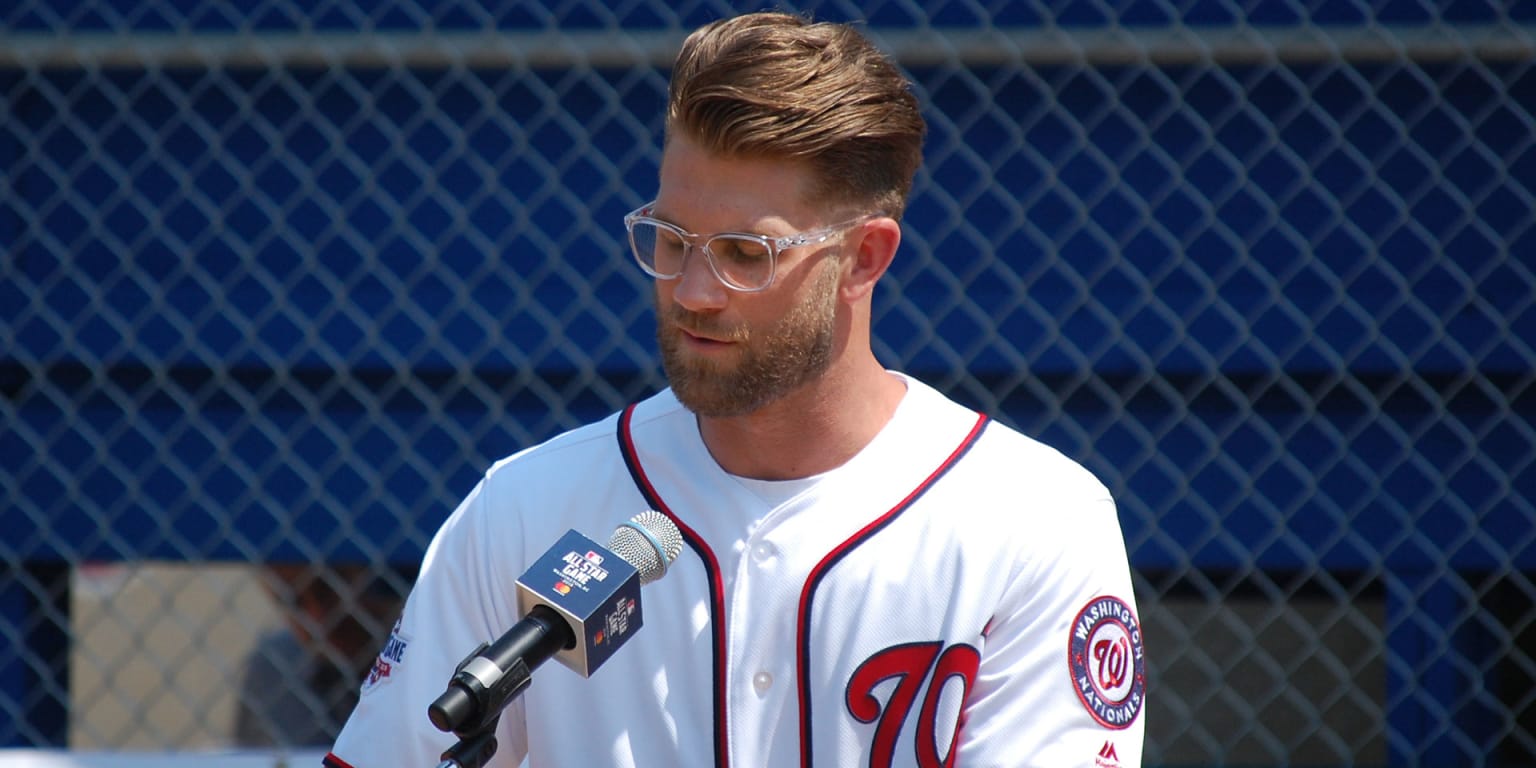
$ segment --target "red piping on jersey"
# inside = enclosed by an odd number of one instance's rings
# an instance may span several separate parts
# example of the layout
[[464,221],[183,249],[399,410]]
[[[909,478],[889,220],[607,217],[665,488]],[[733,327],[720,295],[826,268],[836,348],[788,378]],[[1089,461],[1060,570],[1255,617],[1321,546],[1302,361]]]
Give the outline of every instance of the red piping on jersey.
[[815,591],[820,582],[837,562],[854,549],[890,523],[919,498],[942,476],[955,466],[975,443],[989,420],[985,414],[979,414],[975,424],[952,453],[910,493],[895,506],[828,553],[811,571],[802,590],[797,617],[797,681],[800,706],[801,764],[803,768],[809,768],[811,764],[811,729],[812,721],[810,687],[810,628],[812,603]]
[[635,404],[631,404],[624,409],[619,419],[617,433],[621,454],[635,484],[650,507],[665,515],[677,525],[684,539],[702,560],[710,585],[710,600],[714,677],[714,709],[715,717],[714,742],[717,768],[728,768],[729,762],[727,747],[728,725],[726,707],[726,630],[723,583],[717,559],[709,547],[698,534],[675,515],[660,497],[644,472],[635,449],[630,427]]
[[352,765],[344,761],[333,753],[329,753],[322,759],[322,765],[326,768],[354,768]]

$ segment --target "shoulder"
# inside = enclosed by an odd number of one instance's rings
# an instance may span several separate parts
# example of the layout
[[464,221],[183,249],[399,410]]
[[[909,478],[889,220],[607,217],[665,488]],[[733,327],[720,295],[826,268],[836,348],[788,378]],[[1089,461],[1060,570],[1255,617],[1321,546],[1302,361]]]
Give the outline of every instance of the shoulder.
[[981,414],[956,402],[922,382],[908,378],[913,400],[935,432],[974,428],[974,439],[963,447],[964,453],[953,467],[965,481],[986,492],[1011,492],[1011,498],[1020,498],[1092,501],[1110,499],[1109,492],[1102,482],[1079,462],[1048,445],[991,416]]
[[923,405],[952,425],[950,435],[961,425],[981,424],[961,453],[923,495],[920,504],[924,515],[933,517],[937,540],[947,540],[967,553],[967,558],[1001,573],[1030,574],[1090,541],[1102,546],[1123,541],[1118,511],[1108,488],[1082,464],[1057,449],[997,419],[986,418],[935,393],[923,400],[942,399],[942,404],[927,403]]
[[618,414],[614,413],[596,422],[589,423],[559,434],[544,441],[516,452],[493,463],[486,473],[488,477],[526,473],[538,473],[559,465],[581,460],[595,452],[613,448]]
[[566,431],[538,444],[519,451],[494,463],[487,472],[488,477],[510,476],[523,480],[561,476],[558,470],[574,464],[585,465],[596,456],[618,456],[621,422],[626,422],[629,430],[645,429],[674,419],[679,412],[687,413],[668,390],[664,390],[632,405],[628,414],[623,410],[615,412],[600,420]]
[[[455,514],[477,520],[474,525],[486,534],[540,543],[572,526],[589,534],[631,517],[644,508],[620,446],[620,422],[625,413],[621,411],[560,434],[495,462]],[[651,423],[668,413],[667,404],[676,402],[666,391],[635,404],[630,421]]]
[[994,419],[990,421],[976,447],[977,461],[998,476],[1000,482],[1021,491],[1027,490],[1030,497],[1040,499],[1109,500],[1109,490],[1095,475],[1079,462],[1059,450]]

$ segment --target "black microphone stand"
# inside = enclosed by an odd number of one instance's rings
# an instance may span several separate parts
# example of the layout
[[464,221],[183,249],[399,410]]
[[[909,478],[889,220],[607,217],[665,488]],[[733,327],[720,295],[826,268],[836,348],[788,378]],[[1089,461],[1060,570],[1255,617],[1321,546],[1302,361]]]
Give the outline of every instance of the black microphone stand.
[[495,754],[497,747],[495,733],[503,709],[531,683],[532,670],[564,648],[574,646],[574,637],[565,621],[550,607],[537,604],[527,615],[494,644],[482,643],[460,662],[444,693],[428,709],[429,720],[441,731],[454,733],[460,740],[443,754],[437,768],[481,768]]
[[454,733],[461,738],[456,744],[441,755],[442,762],[436,768],[481,768],[496,752],[498,745],[495,732],[500,720],[499,715],[482,724],[477,730]]

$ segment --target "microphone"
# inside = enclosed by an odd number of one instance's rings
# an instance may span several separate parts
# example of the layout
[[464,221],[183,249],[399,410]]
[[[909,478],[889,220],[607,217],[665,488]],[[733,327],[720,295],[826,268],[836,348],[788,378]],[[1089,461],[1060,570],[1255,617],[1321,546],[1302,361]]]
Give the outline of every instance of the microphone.
[[661,578],[681,551],[683,540],[678,527],[662,513],[649,509],[616,528],[605,549],[572,529],[530,567],[516,582],[518,610],[523,618],[493,643],[481,643],[458,666],[445,691],[428,708],[429,721],[441,731],[463,734],[488,728],[506,706],[530,684],[532,670],[552,657],[583,676],[588,677],[641,627],[640,586]]

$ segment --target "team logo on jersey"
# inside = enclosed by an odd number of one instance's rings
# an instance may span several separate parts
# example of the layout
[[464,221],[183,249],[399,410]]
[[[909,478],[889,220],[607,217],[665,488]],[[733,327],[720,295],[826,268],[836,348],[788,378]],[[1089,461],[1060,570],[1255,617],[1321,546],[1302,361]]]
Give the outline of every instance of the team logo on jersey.
[[401,630],[401,621],[397,619],[384,646],[364,680],[361,691],[365,694],[381,685],[390,681],[395,672],[399,670],[410,642]]
[[1096,721],[1107,728],[1123,729],[1134,723],[1143,706],[1145,693],[1144,655],[1140,627],[1134,613],[1124,601],[1112,596],[1102,596],[1090,601],[1078,614],[1071,628],[1068,657],[1072,683],[1079,698]]
[[[898,764],[897,755],[916,753],[918,765],[939,768],[954,768],[959,734],[964,718],[960,710],[979,672],[980,652],[968,643],[945,646],[939,642],[921,642],[892,646],[879,651],[860,664],[849,679],[844,696],[848,712],[861,723],[874,724],[868,765],[874,768],[886,768]],[[915,742],[905,748],[897,744],[906,723],[916,714]],[[887,681],[895,680],[893,688]]]

